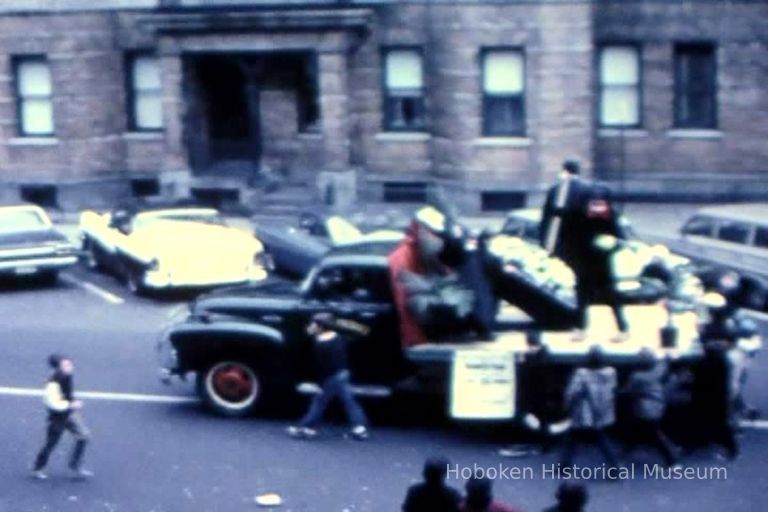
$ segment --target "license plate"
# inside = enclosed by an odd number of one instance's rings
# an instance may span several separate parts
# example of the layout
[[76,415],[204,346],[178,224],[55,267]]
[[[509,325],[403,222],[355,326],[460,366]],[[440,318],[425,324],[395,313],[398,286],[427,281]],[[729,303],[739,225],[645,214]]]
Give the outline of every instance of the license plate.
[[18,275],[28,275],[33,274],[37,272],[37,268],[32,266],[25,266],[21,267],[17,267],[15,270],[15,274]]

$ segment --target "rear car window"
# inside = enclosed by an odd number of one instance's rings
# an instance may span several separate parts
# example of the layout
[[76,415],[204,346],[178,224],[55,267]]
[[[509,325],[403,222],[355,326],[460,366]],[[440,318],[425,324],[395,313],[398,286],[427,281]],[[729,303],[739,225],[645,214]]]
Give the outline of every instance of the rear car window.
[[685,225],[682,232],[687,235],[701,236],[708,237],[712,237],[713,233],[714,223],[713,219],[702,217],[694,217]]
[[750,226],[746,224],[738,222],[724,221],[720,226],[718,232],[718,239],[729,242],[741,244],[747,244],[749,239],[750,230]]

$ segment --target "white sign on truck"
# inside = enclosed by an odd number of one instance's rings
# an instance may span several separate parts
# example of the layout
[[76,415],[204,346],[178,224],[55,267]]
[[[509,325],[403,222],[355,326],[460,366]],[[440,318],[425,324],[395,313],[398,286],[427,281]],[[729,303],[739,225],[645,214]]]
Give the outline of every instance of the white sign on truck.
[[456,350],[453,358],[450,401],[451,417],[458,419],[512,419],[516,412],[516,376],[514,351],[474,350]]

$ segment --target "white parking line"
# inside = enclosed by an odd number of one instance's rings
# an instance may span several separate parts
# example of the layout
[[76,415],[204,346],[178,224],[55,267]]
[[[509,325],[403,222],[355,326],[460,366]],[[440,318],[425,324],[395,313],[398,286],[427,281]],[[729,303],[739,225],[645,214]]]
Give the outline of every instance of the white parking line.
[[112,304],[121,304],[125,302],[125,300],[117,295],[110,292],[92,283],[78,279],[69,275],[62,275],[61,279],[68,283],[79,287],[94,295],[95,295]]
[[[167,395],[142,394],[111,392],[86,391],[76,393],[77,398],[93,400],[118,401],[130,402],[153,403],[168,403],[172,404],[193,403],[199,402],[199,398]],[[4,387],[0,387],[0,396],[4,395],[8,396],[43,397],[43,390],[38,388]]]

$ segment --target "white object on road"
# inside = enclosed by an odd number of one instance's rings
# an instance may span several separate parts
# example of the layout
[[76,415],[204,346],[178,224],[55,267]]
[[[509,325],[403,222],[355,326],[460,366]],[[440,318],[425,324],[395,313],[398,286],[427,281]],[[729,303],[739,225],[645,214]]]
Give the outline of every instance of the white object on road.
[[260,506],[267,507],[273,507],[282,505],[283,501],[280,495],[273,493],[268,493],[266,494],[259,495],[254,498],[255,503]]

